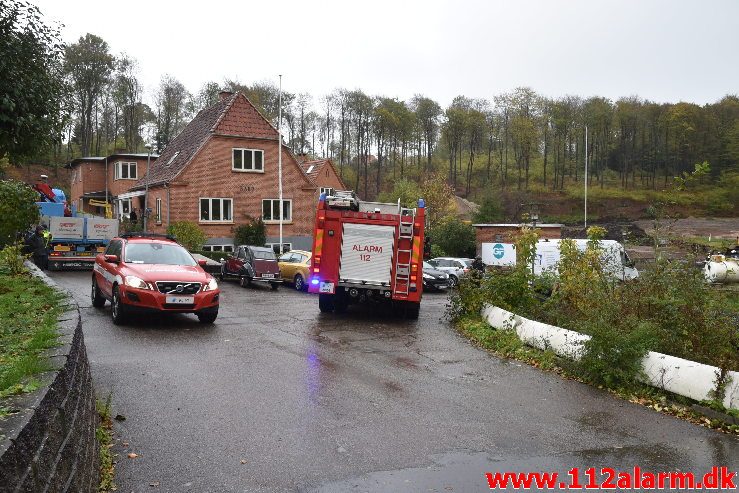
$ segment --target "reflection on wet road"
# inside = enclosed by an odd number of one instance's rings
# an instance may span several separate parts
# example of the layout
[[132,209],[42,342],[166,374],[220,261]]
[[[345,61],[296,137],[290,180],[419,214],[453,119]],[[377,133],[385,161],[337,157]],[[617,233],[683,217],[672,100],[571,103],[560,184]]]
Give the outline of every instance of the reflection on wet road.
[[[112,326],[108,305],[98,311],[89,303],[89,273],[55,273],[51,276],[74,293],[81,306],[88,353],[99,395],[112,392],[114,412],[127,418],[116,424],[119,492],[148,490],[151,482],[159,482],[159,491],[482,491],[487,488],[484,473],[498,470],[537,471],[606,466],[626,470],[636,465],[657,471],[668,469],[702,472],[715,464],[739,468],[739,440],[616,399],[605,392],[514,362],[498,360],[470,345],[442,320],[446,298],[445,294],[426,294],[418,321],[397,320],[373,306],[353,307],[344,315],[320,315],[315,297],[283,288],[275,293],[260,286],[244,289],[233,283],[223,283],[221,312],[215,326],[201,326],[194,316],[134,319],[124,327]],[[135,459],[126,459],[128,451],[140,455]]]

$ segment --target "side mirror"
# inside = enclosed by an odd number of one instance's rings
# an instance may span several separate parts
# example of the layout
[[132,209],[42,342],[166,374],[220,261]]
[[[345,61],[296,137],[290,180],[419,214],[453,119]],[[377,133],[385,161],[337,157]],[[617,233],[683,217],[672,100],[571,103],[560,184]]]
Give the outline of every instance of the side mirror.
[[105,254],[104,256],[104,260],[109,263],[119,263],[119,259],[117,255]]
[[207,260],[203,259],[199,259],[198,261],[198,265],[202,267],[205,267],[207,264]]

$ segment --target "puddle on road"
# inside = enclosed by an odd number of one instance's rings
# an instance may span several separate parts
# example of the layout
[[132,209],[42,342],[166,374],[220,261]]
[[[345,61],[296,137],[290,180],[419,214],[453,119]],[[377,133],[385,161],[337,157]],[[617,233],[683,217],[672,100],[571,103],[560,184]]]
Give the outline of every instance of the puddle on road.
[[[583,471],[589,467],[611,467],[618,471],[632,471],[637,464],[643,471],[654,472],[676,470],[702,472],[711,466],[694,463],[690,454],[666,444],[656,447],[652,444],[577,451],[554,455],[515,457],[500,457],[493,453],[483,452],[458,451],[432,456],[427,465],[393,470],[375,471],[347,479],[299,488],[297,491],[319,493],[360,492],[374,493],[387,492],[447,492],[490,491],[485,475],[486,472],[533,472],[556,471],[565,481],[569,481],[568,471],[577,466]],[[520,491],[510,488],[506,491]]]

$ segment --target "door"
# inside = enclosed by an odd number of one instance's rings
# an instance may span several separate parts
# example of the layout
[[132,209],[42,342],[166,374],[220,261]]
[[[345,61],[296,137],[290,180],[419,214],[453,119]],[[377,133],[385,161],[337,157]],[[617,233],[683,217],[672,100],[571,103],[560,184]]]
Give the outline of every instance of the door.
[[[113,283],[116,279],[118,264],[106,262],[102,262],[98,271],[96,270],[97,274],[96,281],[97,279],[99,289],[108,297],[112,297],[112,291]],[[105,252],[106,255],[116,255],[120,261],[122,257],[122,242],[119,240],[115,240],[110,242]]]
[[292,281],[294,277],[296,268],[296,263],[298,255],[293,253],[287,253],[282,255],[279,259],[279,266],[282,279],[288,281]]
[[392,268],[395,226],[364,224],[344,223],[343,228],[339,279],[345,282],[364,282],[379,285],[390,285]]
[[234,255],[229,257],[226,262],[226,270],[228,274],[238,275],[241,271],[244,262],[246,257],[245,247],[238,247]]

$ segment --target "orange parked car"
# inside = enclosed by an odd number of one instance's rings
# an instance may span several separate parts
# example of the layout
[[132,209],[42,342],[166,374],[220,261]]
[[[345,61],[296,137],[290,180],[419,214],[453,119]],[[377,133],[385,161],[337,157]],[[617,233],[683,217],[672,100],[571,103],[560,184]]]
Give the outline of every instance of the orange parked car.
[[287,282],[292,283],[297,291],[305,291],[307,288],[307,281],[310,276],[310,266],[311,252],[300,250],[292,250],[279,257],[278,262],[282,279]]

